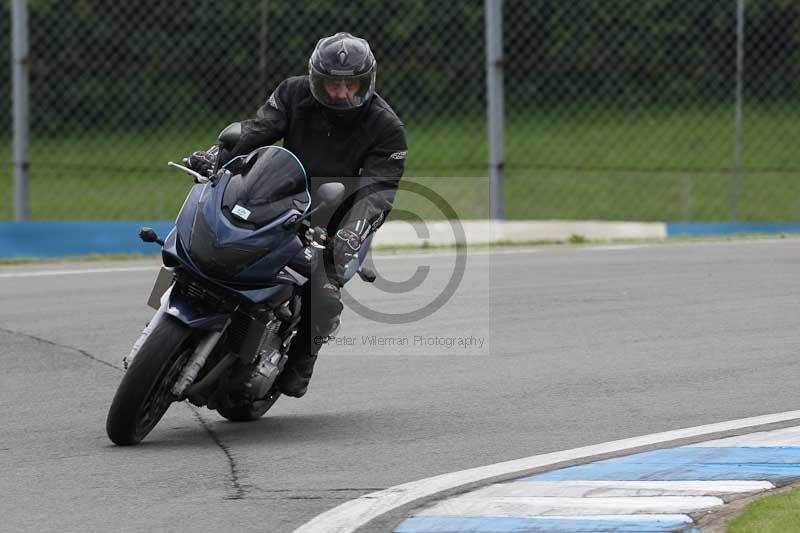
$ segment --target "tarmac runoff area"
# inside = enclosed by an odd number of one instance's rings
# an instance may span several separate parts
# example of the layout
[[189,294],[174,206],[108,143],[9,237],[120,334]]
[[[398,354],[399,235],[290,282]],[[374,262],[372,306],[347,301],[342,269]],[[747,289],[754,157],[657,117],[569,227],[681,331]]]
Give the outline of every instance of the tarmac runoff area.
[[[110,444],[104,430],[107,408],[121,377],[120,362],[153,312],[144,304],[158,270],[157,257],[138,261],[10,265],[0,268],[0,341],[0,402],[10,407],[2,411],[0,486],[4,531],[105,531],[111,523],[132,531],[188,530],[201,533],[225,530],[291,532],[314,520],[317,532],[389,533],[410,517],[445,498],[561,468],[636,453],[800,424],[800,412],[766,420],[759,415],[797,410],[797,266],[800,262],[800,239],[781,239],[470,249],[463,282],[439,311],[410,325],[360,315],[354,305],[346,306],[339,334],[357,338],[355,346],[326,346],[308,395],[301,400],[281,399],[266,417],[249,425],[231,424],[213,412],[175,404],[141,447],[121,449]],[[435,298],[451,277],[457,249],[374,255],[375,270],[387,281],[407,281],[422,264],[432,267],[423,285],[405,294],[387,294],[375,284],[355,282],[347,286],[351,299],[370,309],[406,313],[421,309]],[[484,349],[364,345],[360,336],[377,334],[385,338],[422,336],[485,337]],[[714,509],[732,510],[750,499],[745,498]],[[758,416],[758,423],[718,424]],[[705,424],[715,425],[710,429],[687,431]]]
[[686,446],[655,450],[552,471],[490,486],[437,502],[406,519],[394,529],[394,533],[443,533],[602,532],[632,533],[663,532],[699,532],[695,520],[710,511],[718,511],[730,501],[797,482],[800,478],[800,426],[702,442]]

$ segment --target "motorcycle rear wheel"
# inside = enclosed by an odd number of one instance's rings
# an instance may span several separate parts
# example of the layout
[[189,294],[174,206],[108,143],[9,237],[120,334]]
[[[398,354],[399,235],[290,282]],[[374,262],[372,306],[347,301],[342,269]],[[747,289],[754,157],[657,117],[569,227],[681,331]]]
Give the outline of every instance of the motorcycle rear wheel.
[[107,433],[112,442],[121,446],[137,444],[146,437],[164,415],[172,402],[176,400],[171,389],[195,347],[196,341],[192,336],[192,330],[170,315],[164,315],[145,341],[124,376],[117,390],[109,410],[106,426]]
[[217,409],[218,413],[230,421],[237,422],[246,422],[258,420],[272,407],[281,394],[276,388],[272,388],[264,400],[256,401],[244,406],[228,407],[219,406]]

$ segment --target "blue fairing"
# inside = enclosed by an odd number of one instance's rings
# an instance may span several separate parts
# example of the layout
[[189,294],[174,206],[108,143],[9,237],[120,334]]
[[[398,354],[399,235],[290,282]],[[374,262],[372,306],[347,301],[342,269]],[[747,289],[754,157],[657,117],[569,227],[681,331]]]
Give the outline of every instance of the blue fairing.
[[[215,184],[195,184],[189,193],[178,215],[175,226],[164,241],[163,252],[164,263],[168,266],[179,266],[226,293],[238,295],[242,300],[260,304],[278,305],[291,297],[297,286],[307,281],[302,277],[280,283],[276,278],[281,270],[304,248],[292,222],[306,211],[307,206],[296,209],[291,206],[282,213],[279,209],[274,220],[267,219],[262,228],[242,223],[234,224],[223,212],[223,197],[228,184],[234,175],[226,170]],[[176,292],[169,297],[168,313],[192,328],[214,330],[223,328],[228,315],[204,309],[189,297]]]
[[[271,283],[262,287],[252,288],[241,288],[233,287],[224,280],[219,280],[204,274],[194,263],[186,252],[184,247],[179,240],[177,228],[173,228],[165,240],[162,254],[165,264],[169,266],[181,265],[187,268],[199,277],[229,291],[239,294],[254,303],[261,303],[273,301],[279,302],[283,301],[291,295],[292,289],[291,285]],[[272,271],[272,267],[267,267]]]
[[178,319],[190,328],[217,331],[221,330],[224,326],[228,318],[228,313],[213,313],[209,314],[206,310],[199,309],[196,302],[193,301],[188,297],[172,290],[169,297],[166,313]]
[[197,207],[201,196],[210,185],[195,184],[190,191],[185,200],[183,205],[180,210],[176,221],[176,225],[179,234],[183,236],[183,241],[186,246],[190,246],[190,240],[192,225],[197,211]]
[[[191,328],[217,331],[223,328],[228,317],[228,313],[210,313],[206,310],[199,309],[196,303],[190,298],[172,290],[169,296],[166,313],[176,318]],[[268,302],[277,304],[289,298],[292,293],[292,288],[287,285],[278,285],[261,289],[241,291],[234,291],[247,297],[254,302]]]
[[[268,224],[258,229],[251,229],[234,225],[222,212],[220,208],[225,188],[233,175],[227,171],[215,186],[206,185],[198,196],[197,200],[183,207],[195,212],[186,232],[186,224],[180,219],[190,219],[189,215],[179,215],[179,235],[187,250],[193,250],[207,243],[193,242],[199,230],[204,228],[211,233],[208,240],[213,240],[210,250],[202,255],[206,257],[231,249],[244,248],[269,252],[252,264],[236,272],[226,269],[226,280],[244,283],[269,283],[275,276],[303,247],[294,230],[282,227],[286,222],[301,215],[302,211],[295,209],[288,210]],[[251,251],[247,257],[255,256]],[[206,273],[213,276],[211,272]]]

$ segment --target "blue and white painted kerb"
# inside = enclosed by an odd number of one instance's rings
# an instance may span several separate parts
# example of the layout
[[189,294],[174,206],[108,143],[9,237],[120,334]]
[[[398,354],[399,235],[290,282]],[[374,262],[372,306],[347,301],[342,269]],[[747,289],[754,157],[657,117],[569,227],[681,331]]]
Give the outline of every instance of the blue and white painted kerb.
[[173,222],[156,221],[65,221],[63,222],[16,222],[0,223],[0,257],[10,258],[17,257],[33,257],[37,258],[79,256],[94,254],[153,254],[161,251],[157,245],[142,242],[138,236],[141,226],[152,227],[163,239],[173,227]]
[[663,449],[566,468],[494,485],[439,502],[407,519],[395,529],[395,533],[459,533],[598,532],[640,533],[653,532],[696,532],[694,517],[719,508],[732,499],[771,489],[800,480],[800,427],[790,428],[710,441],[689,446]]

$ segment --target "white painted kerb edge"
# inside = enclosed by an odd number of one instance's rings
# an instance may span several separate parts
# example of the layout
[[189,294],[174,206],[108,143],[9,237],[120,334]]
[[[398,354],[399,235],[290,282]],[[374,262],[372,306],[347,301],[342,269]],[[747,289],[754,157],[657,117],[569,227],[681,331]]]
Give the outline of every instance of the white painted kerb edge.
[[[568,220],[516,221],[494,220],[463,220],[452,223],[448,221],[427,221],[423,223],[416,222],[394,221],[386,222],[375,235],[373,246],[397,246],[420,245],[426,242],[430,245],[437,246],[460,244],[482,244],[504,242],[565,241],[576,235],[592,241],[601,241],[623,239],[665,239],[667,235],[666,223],[657,222],[572,221]],[[454,223],[460,224],[466,242],[462,242],[454,232]]]
[[800,419],[800,411],[791,411],[659,433],[529,457],[441,475],[399,485],[365,495],[340,505],[318,516],[296,529],[292,533],[351,533],[379,516],[417,500],[462,486],[499,476],[509,475],[564,462],[578,460],[640,447],[659,444],[686,438],[694,438],[721,432],[737,430]]

